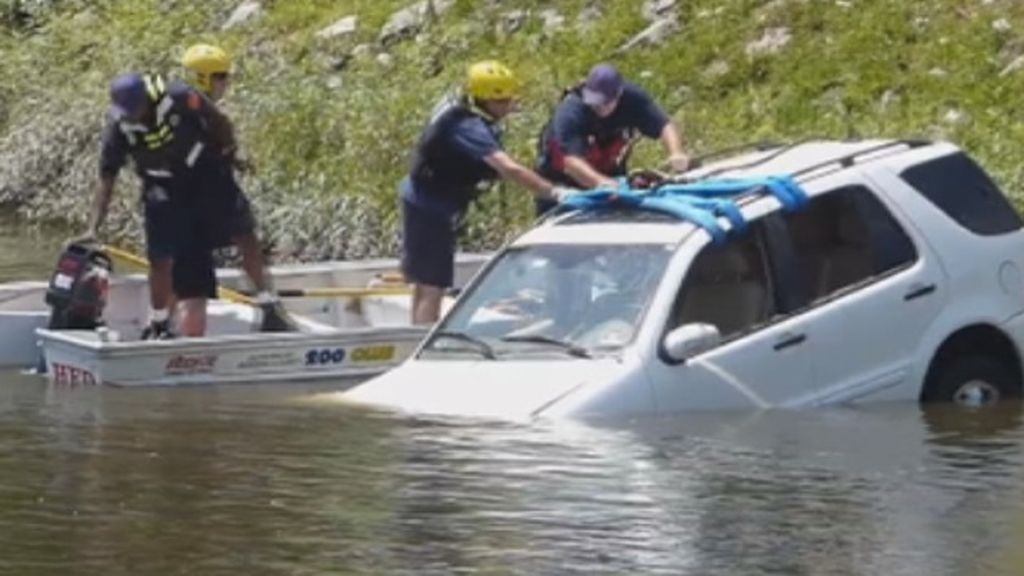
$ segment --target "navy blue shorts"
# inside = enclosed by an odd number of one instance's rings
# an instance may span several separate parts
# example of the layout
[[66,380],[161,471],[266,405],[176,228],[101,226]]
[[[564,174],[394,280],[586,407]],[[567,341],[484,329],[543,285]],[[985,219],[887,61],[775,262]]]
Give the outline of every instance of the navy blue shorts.
[[172,273],[173,290],[178,299],[215,298],[217,293],[217,282],[212,251],[202,233],[200,220],[194,219],[184,221],[175,249]]
[[453,217],[429,210],[402,199],[402,251],[401,268],[408,282],[444,288],[452,286],[454,281],[454,263],[457,232]]
[[177,238],[181,231],[181,215],[180,208],[177,202],[171,200],[168,190],[158,185],[147,185],[143,190],[144,231],[147,257],[151,260],[159,260],[173,257],[176,251]]

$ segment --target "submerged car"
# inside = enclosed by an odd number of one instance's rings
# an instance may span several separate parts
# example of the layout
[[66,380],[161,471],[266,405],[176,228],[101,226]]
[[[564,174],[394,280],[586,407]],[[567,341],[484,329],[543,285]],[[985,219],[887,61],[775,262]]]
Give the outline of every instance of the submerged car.
[[[909,400],[977,405],[1021,396],[1024,337],[1024,233],[1020,216],[987,173],[962,150],[947,142],[875,140],[812,142],[748,150],[689,172],[674,195],[638,191],[630,204],[613,192],[579,208],[565,207],[501,250],[470,284],[459,300],[403,365],[346,393],[347,399],[411,411],[513,417],[627,416],[697,410],[795,408],[854,402]],[[789,197],[771,184],[785,181]]]

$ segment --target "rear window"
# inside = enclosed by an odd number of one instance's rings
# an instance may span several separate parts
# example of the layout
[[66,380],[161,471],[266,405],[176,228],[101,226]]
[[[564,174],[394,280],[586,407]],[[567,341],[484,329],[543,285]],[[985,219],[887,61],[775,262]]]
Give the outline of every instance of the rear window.
[[917,259],[917,252],[911,240],[885,206],[864,186],[847,186],[814,197],[808,207],[785,217],[794,251],[802,271],[803,283],[812,302],[825,299],[840,291],[910,265]]
[[904,170],[900,175],[905,181],[960,225],[979,235],[997,235],[1019,230],[1022,225],[1020,217],[998,187],[978,165],[964,153],[957,153],[929,161]]

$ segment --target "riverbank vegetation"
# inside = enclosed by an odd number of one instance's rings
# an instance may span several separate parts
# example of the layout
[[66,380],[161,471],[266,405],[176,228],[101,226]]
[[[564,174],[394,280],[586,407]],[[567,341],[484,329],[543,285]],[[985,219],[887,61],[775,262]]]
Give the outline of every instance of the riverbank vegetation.
[[[1010,0],[771,0],[501,0],[436,0],[414,4],[412,0],[271,0],[244,2],[217,0],[0,0],[0,193],[0,202],[32,221],[65,221],[69,235],[83,228],[92,191],[108,80],[123,69],[176,72],[176,59],[188,44],[202,40],[223,45],[237,58],[236,82],[226,106],[238,124],[242,141],[257,170],[245,177],[245,186],[257,206],[263,232],[280,259],[358,258],[394,254],[397,246],[395,186],[407,167],[408,155],[434,101],[459,81],[467,63],[484,58],[504,59],[525,81],[523,108],[509,123],[506,143],[515,156],[532,162],[537,134],[561,90],[599,61],[613,61],[630,77],[650,89],[683,129],[695,154],[756,140],[788,141],[812,137],[922,137],[951,139],[977,155],[1019,202],[1024,200],[1024,123],[1024,4]],[[470,249],[489,249],[530,223],[531,204],[525,191],[503,185],[474,209],[465,246]],[[108,231],[113,240],[137,242],[140,235],[135,187],[124,178]],[[639,148],[634,166],[661,160],[656,143]]]

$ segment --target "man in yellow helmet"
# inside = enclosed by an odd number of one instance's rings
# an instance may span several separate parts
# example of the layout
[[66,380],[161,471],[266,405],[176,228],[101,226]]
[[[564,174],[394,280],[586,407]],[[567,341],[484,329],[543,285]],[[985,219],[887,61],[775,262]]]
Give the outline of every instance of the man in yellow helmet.
[[[255,232],[255,222],[249,201],[241,189],[234,173],[235,167],[245,171],[249,166],[238,156],[238,145],[231,122],[216,106],[229,87],[232,62],[230,56],[221,48],[207,44],[197,44],[188,48],[182,58],[186,81],[208,99],[212,113],[207,116],[212,150],[202,157],[193,188],[191,206],[199,217],[195,233],[189,237],[199,239],[185,249],[186,253],[193,253],[197,262],[212,249],[235,244],[241,253],[243,266],[258,293],[257,300],[263,312],[263,331],[286,331],[295,329],[271,291],[260,242]],[[190,298],[182,301],[182,334],[193,336],[204,334],[206,321],[206,298]]]
[[514,110],[519,84],[512,71],[498,61],[483,61],[470,65],[462,93],[445,99],[435,108],[414,152],[411,171],[400,187],[402,211],[402,270],[407,280],[413,284],[412,321],[417,324],[432,323],[438,319],[445,289],[453,284],[457,227],[472,201],[478,196],[480,185],[500,178],[513,181],[532,191],[537,199],[558,200],[575,191],[557,186],[516,161],[503,151],[499,122]]

